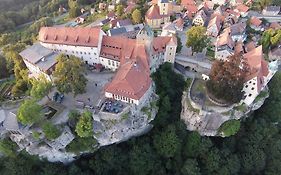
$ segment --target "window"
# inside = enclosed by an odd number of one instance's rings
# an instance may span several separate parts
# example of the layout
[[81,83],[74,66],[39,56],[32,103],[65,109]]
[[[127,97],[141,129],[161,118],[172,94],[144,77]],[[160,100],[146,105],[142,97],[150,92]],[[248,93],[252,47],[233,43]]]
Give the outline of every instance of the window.
[[250,97],[253,95],[251,94],[247,95]]
[[108,65],[111,65],[111,63],[109,59],[108,61]]
[[82,52],[79,53],[82,54]]
[[247,88],[248,88],[248,85],[244,86]]
[[252,87],[251,90],[254,90],[254,87]]

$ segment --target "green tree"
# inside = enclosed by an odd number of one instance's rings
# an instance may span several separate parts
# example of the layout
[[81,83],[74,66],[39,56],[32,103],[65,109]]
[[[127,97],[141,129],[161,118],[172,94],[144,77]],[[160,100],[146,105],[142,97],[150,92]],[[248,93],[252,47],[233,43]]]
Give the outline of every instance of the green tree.
[[202,50],[208,46],[209,42],[209,40],[206,34],[206,28],[201,26],[193,26],[188,30],[186,34],[187,36],[186,46],[189,47],[191,47],[193,52],[202,52]]
[[[224,100],[227,103],[236,103],[240,101],[244,95],[242,91],[244,83],[244,79],[248,70],[248,65],[244,62],[242,61],[242,57],[239,55],[235,55],[230,57],[229,57],[228,61],[219,61],[217,60],[213,63],[210,74],[210,79],[207,83],[207,88],[209,93],[215,97],[220,100]],[[227,94],[225,91],[227,88]]]
[[272,0],[258,0],[257,3],[257,5],[260,11],[261,11],[266,7],[271,4]]
[[176,38],[177,36],[177,46],[176,53],[180,53],[183,46],[181,40],[181,39],[177,34]]
[[198,132],[192,132],[190,133],[189,133],[186,139],[186,141],[183,148],[185,156],[188,157],[197,157],[199,153],[200,144],[201,142],[201,138]]
[[229,137],[230,136],[234,135],[239,131],[240,127],[240,121],[238,120],[230,120],[228,121],[227,121],[221,125],[220,129],[219,127],[219,132],[221,132],[223,136]]
[[60,130],[54,125],[50,122],[48,121],[49,122],[45,122],[42,127],[42,131],[44,132],[45,136],[48,140],[53,140],[60,136]]
[[271,45],[271,38],[274,34],[274,31],[272,29],[268,29],[270,30],[265,30],[267,31],[263,32],[260,42],[262,44],[263,50],[264,52],[268,53],[269,50]]
[[116,11],[117,16],[120,16],[118,17],[122,16],[123,12],[124,14],[124,6],[121,4],[119,4],[118,6],[117,4]]
[[197,159],[187,159],[184,163],[183,167],[181,169],[181,173],[184,175],[200,175],[201,173],[200,174],[200,169],[197,161],[195,160]]
[[0,55],[0,79],[5,78],[9,76],[9,72],[7,68],[7,64],[5,58],[4,57]]
[[25,100],[21,105],[18,110],[17,115],[18,120],[23,124],[26,125],[31,125],[31,124],[39,122],[42,118],[43,117],[42,108],[41,106],[37,104],[35,100]]
[[37,80],[35,79],[32,80],[32,87],[30,93],[31,96],[37,99],[41,99],[46,96],[50,99],[48,95],[49,94],[52,87],[51,81],[50,83],[45,77],[41,77],[41,78]]
[[132,14],[132,18],[134,23],[137,24],[141,23],[142,21],[141,11],[139,9],[135,9]]
[[270,41],[272,46],[277,46],[281,41],[281,29],[280,29],[276,31],[275,30],[275,35],[271,37]]
[[155,161],[154,156],[153,150],[151,149],[150,145],[146,144],[145,145],[139,146],[134,146],[132,150],[129,153],[130,156],[129,157],[130,161],[129,162],[130,172],[131,170],[132,174],[146,175],[152,174],[152,171],[154,168]]
[[16,157],[16,151],[17,147],[16,143],[15,143],[12,141],[8,139],[4,139],[0,140],[0,152],[6,156],[11,157]]
[[180,151],[181,142],[176,133],[176,130],[174,126],[172,125],[170,125],[163,132],[156,135],[155,134],[154,141],[154,146],[159,154],[164,157],[169,158],[175,156],[175,154],[179,151]]
[[69,10],[69,16],[70,18],[74,18],[80,15],[80,9],[78,4],[76,0],[68,0],[68,5],[70,9]]
[[89,111],[84,111],[81,116],[76,126],[76,129],[75,130],[78,135],[78,136],[83,137],[92,137],[93,135],[93,124],[92,113]]
[[70,56],[68,59],[67,56],[60,54],[57,58],[58,62],[54,71],[53,74],[55,78],[55,84],[60,92],[64,93],[68,93],[70,92],[74,93],[74,95],[85,92],[85,88],[86,86],[87,80],[84,76],[85,69],[84,71],[83,65],[79,58],[78,58],[74,56]]

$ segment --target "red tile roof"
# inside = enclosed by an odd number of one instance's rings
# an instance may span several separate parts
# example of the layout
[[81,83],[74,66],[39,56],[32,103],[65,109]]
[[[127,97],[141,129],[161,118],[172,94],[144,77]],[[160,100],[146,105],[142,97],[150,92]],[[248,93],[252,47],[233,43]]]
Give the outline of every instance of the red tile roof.
[[177,38],[168,36],[159,36],[155,38],[154,38],[152,42],[152,45],[153,53],[156,54],[163,52],[166,50],[166,46],[169,44],[176,44],[177,42]]
[[248,11],[249,9],[249,7],[243,4],[241,4],[236,7],[236,8],[239,12],[243,12],[244,13]]
[[152,5],[149,9],[146,14],[146,18],[151,19],[160,19],[164,16],[160,15],[160,9],[158,5],[157,4],[153,4],[155,5]]
[[258,47],[243,55],[244,59],[246,60],[248,64],[250,69],[250,73],[254,73],[260,71],[261,71],[263,76],[267,76],[269,72],[268,69],[268,63],[264,60],[263,55],[262,49],[262,45]]
[[226,45],[231,48],[235,47],[234,46],[234,42],[231,37],[229,33],[229,31],[226,31],[224,32],[220,35],[219,36],[217,40],[217,47],[221,46]]
[[277,30],[277,29],[281,29],[281,27],[279,23],[275,22],[273,22],[272,24],[271,22],[270,28]]
[[[113,94],[122,96],[133,99],[138,100],[142,97],[149,88],[151,84],[150,72],[147,53],[146,54],[145,46],[141,44],[136,44],[135,40],[118,37],[104,37],[106,38],[102,43],[105,44],[111,45],[111,47],[119,47],[117,48],[111,48],[107,51],[113,52],[110,54],[115,54],[120,55],[120,66],[114,78],[110,83],[105,86],[105,91]],[[106,49],[103,45],[102,52]]]
[[183,28],[184,26],[184,21],[181,17],[179,18],[172,22],[179,28]]
[[264,77],[266,77],[269,73],[268,64],[264,59],[263,57],[262,46],[260,46],[243,55],[244,58],[248,64],[249,68],[249,72],[246,78],[246,82],[247,81],[255,77],[257,77],[257,88],[259,93],[261,89],[265,84]]
[[132,2],[129,2],[127,7],[124,9],[124,13],[131,13],[132,11],[136,6],[136,4]]
[[256,17],[251,17],[250,22],[252,25],[257,26],[257,27],[261,25],[262,21]]
[[47,27],[42,27],[39,32],[39,41],[45,43],[61,44],[66,45],[73,45],[89,47],[96,47],[98,46],[100,31],[101,33],[101,28],[97,27]]
[[121,65],[119,69],[112,82],[106,86],[105,91],[111,93],[115,95],[119,95],[121,96],[138,100],[144,95],[149,88],[151,84],[152,81],[150,77],[150,72],[148,68],[147,70],[141,60],[137,58],[138,59],[131,60]]

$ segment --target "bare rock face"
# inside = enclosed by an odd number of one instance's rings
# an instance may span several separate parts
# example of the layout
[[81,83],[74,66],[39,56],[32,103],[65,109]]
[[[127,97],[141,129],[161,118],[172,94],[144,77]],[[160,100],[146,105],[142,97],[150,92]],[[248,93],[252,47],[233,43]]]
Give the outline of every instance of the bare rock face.
[[254,111],[260,108],[264,103],[265,99],[269,97],[268,89],[266,89],[266,95],[262,96],[258,96],[254,102],[249,106],[242,104],[236,104],[229,107],[225,108],[225,110],[220,107],[218,108],[214,107],[210,108],[203,108],[199,105],[194,102],[189,96],[187,91],[183,92],[182,101],[182,105],[181,118],[184,122],[186,124],[187,130],[193,131],[197,131],[200,135],[205,136],[219,136],[224,137],[219,131],[220,126],[225,122],[234,119],[238,120],[242,118],[246,117]]

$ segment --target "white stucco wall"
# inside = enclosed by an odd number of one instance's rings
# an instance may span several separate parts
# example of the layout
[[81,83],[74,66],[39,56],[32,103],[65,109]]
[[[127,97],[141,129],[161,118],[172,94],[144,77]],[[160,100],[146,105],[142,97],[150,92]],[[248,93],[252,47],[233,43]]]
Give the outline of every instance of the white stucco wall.
[[68,55],[73,55],[77,57],[81,58],[82,61],[91,65],[100,63],[99,58],[99,51],[98,47],[88,47],[80,46],[64,45],[56,44],[42,43],[41,41],[42,46],[47,47],[45,48],[51,49],[56,52],[62,53]]

